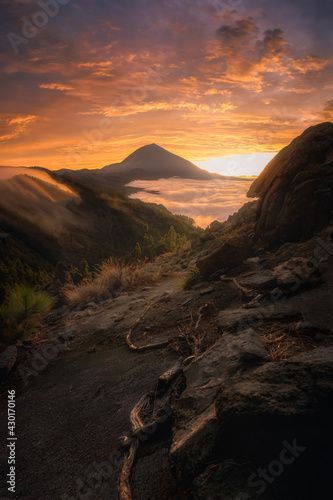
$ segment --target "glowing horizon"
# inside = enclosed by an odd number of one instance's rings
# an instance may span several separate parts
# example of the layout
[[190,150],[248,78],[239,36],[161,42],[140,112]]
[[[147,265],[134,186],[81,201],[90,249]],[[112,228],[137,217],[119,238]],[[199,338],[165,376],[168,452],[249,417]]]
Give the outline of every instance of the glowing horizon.
[[[218,174],[223,176],[244,177],[254,177],[258,176],[269,162],[275,155],[275,153],[252,153],[254,154],[232,155],[216,158],[212,158],[208,160],[194,160],[192,163],[202,169],[214,174]],[[8,166],[0,166],[0,180],[2,179],[4,170],[13,168],[18,169],[24,169],[28,167],[6,165]],[[33,174],[30,170],[30,175],[34,175]]]
[[255,154],[233,155],[225,156],[208,160],[202,160],[192,162],[200,168],[212,173],[217,173],[226,176],[245,177],[254,176],[258,176],[270,161],[275,157],[276,153],[253,153]]

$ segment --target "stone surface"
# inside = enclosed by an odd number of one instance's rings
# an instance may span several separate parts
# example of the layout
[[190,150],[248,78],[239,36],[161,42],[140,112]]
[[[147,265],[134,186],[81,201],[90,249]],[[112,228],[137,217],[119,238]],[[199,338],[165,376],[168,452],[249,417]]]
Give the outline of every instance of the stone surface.
[[184,373],[186,380],[186,387],[178,403],[178,409],[177,414],[178,422],[181,422],[190,416],[198,415],[212,404],[222,379],[230,376],[238,371],[250,368],[261,362],[268,354],[262,343],[260,336],[256,334],[253,330],[245,330],[238,335],[232,334],[226,334],[204,354],[184,369]]
[[14,365],[16,361],[17,357],[17,350],[16,346],[12,345],[5,349],[5,351],[0,354],[0,380],[5,380],[7,376],[8,376]]
[[195,418],[187,422],[186,428],[181,429],[174,434],[174,438],[171,447],[170,452],[172,461],[176,464],[183,477],[190,477],[195,475],[200,468],[208,459],[214,448],[216,436],[218,433],[220,425],[216,417],[214,405],[211,405],[208,409]]
[[[218,318],[218,324],[222,331],[230,329],[236,329],[240,330],[264,324],[267,321],[275,320],[279,322],[290,319],[300,321],[305,321],[310,329],[326,332],[333,332],[333,313],[332,304],[333,284],[324,282],[312,289],[302,289],[299,284],[295,283],[293,287],[289,289],[288,294],[281,286],[269,293],[268,299],[257,308],[247,309],[243,308],[220,311]],[[294,293],[298,292],[297,295],[290,296],[289,291]]]
[[201,259],[197,262],[197,266],[199,269],[202,276],[207,279],[218,270],[234,268],[241,265],[243,261],[251,256],[253,251],[251,241],[246,234],[242,234],[230,238],[224,241],[207,256]]
[[[215,457],[219,466],[213,470],[206,469],[194,482],[196,489],[191,498],[198,499],[207,498],[220,488],[222,494],[215,498],[228,499],[259,498],[258,480],[251,482],[251,478],[263,477],[259,471],[268,473],[260,497],[266,500],[272,500],[301,498],[305,500],[316,498],[330,499],[333,441],[332,421],[333,413],[333,347],[322,347],[293,357],[285,362],[263,364],[250,372],[238,373],[222,382],[219,395],[216,400],[216,413],[221,424],[215,439]],[[277,469],[282,472],[274,474]]]
[[295,317],[302,316],[302,311],[292,304],[288,303],[284,299],[276,303],[270,302],[256,308],[250,309],[237,309],[220,311],[218,318],[218,326],[222,331],[232,329],[243,330],[249,328],[253,328],[264,323],[265,321],[269,321],[274,319],[278,320],[284,317]]
[[212,286],[210,287],[209,287],[201,291],[200,290],[200,295],[202,296],[207,295],[213,292],[214,292],[214,287]]
[[79,329],[75,326],[67,328],[66,329],[65,331],[58,334],[57,337],[60,340],[65,342],[68,341],[72,340],[78,335],[79,331]]
[[260,337],[251,330],[247,330],[238,335],[227,334],[204,354],[185,369],[184,373],[186,380],[186,388],[177,403],[176,422],[171,450],[172,457],[175,463],[185,476],[193,474],[206,461],[213,449],[219,428],[214,411],[214,402],[220,386],[223,381],[228,379],[237,373],[252,369],[263,362],[268,353],[262,344]]
[[276,247],[286,242],[302,241],[311,237],[314,233],[326,227],[333,218],[333,123],[323,123],[308,129],[275,157],[253,183],[248,193],[250,197],[260,197],[255,228],[255,238],[262,241],[269,247]]
[[323,347],[292,358],[285,362],[276,363],[270,362],[239,378],[222,383],[220,394],[216,402],[217,415],[222,421],[231,420],[237,417],[244,419],[248,418],[269,416],[271,418],[275,416],[311,415],[327,410],[333,400],[333,347],[327,348]]
[[317,262],[313,259],[308,259],[301,257],[293,258],[273,269],[273,274],[279,287],[292,289],[298,285],[310,284],[315,285],[321,281],[321,277],[324,271],[326,271],[327,265],[327,261],[323,261]]
[[274,289],[277,285],[277,281],[272,271],[268,270],[259,269],[248,274],[242,276],[237,280],[243,287],[248,288],[259,291],[263,291],[270,290]]

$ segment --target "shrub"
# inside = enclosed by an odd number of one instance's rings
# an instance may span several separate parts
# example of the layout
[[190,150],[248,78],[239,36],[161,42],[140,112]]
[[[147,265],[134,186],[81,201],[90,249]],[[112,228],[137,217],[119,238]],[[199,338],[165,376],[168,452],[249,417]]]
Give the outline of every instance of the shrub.
[[188,290],[197,282],[200,275],[200,271],[197,266],[194,266],[179,280],[180,285],[184,290]]
[[4,337],[10,340],[17,340],[29,334],[33,333],[40,327],[42,316],[48,312],[54,304],[54,299],[44,292],[38,291],[34,288],[26,284],[22,284],[16,286],[9,291],[3,305],[1,306],[0,311],[4,326]]
[[76,285],[82,282],[86,282],[91,280],[92,276],[92,274],[89,269],[89,265],[87,261],[86,260],[82,260],[79,267],[73,267],[73,265],[70,272],[73,281]]

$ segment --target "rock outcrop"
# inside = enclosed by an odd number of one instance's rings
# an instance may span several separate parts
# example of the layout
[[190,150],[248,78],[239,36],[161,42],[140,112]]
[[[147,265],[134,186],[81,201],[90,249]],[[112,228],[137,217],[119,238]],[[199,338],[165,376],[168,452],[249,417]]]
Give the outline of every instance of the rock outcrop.
[[208,255],[197,262],[197,265],[203,278],[208,278],[219,270],[221,275],[227,269],[234,268],[241,265],[245,259],[249,258],[252,254],[253,250],[251,241],[247,234],[240,234],[221,242],[217,248],[211,251]]
[[253,183],[248,193],[248,197],[260,197],[255,230],[255,238],[263,243],[267,247],[274,248],[286,242],[292,242],[303,241],[309,238],[316,232],[326,227],[333,218],[333,123],[327,122],[311,127],[284,149],[269,163],[261,174]]
[[258,252],[256,256],[244,260],[242,266],[232,269],[234,263],[232,251],[221,252],[237,239],[245,236],[247,231],[226,241],[206,257],[205,265],[215,256],[214,267],[219,266],[228,259],[232,278],[222,277],[225,283],[229,279],[239,291],[239,302],[220,309],[217,317],[221,338],[208,350],[183,370],[187,385],[177,403],[170,455],[180,480],[186,486],[188,497],[195,499],[247,500],[259,498],[265,500],[330,498],[330,474],[333,451],[332,415],[333,317],[332,309],[333,271],[332,227],[328,225],[306,242],[287,243],[274,252]]
[[320,414],[333,409],[330,404],[333,394],[333,347],[323,347],[298,355],[285,362],[275,363],[267,363],[253,371],[250,375],[246,374],[239,378],[226,380],[216,401],[217,415],[222,422],[231,421],[236,418],[248,419],[255,418],[291,417],[295,415],[309,415]]
[[[329,499],[331,456],[333,450],[333,435],[330,421],[333,415],[332,399],[333,395],[333,347],[328,348],[322,347],[310,352],[304,353],[279,363],[269,362],[252,371],[225,381],[221,386],[220,393],[216,401],[216,412],[221,424],[222,437],[220,447],[224,444],[225,466],[230,456],[235,464],[247,461],[250,469],[240,468],[241,474],[236,483],[239,487],[238,494],[230,498],[251,498],[288,499],[300,498],[309,500],[313,498]],[[218,479],[220,485],[232,482],[236,471],[229,471],[229,475]],[[215,480],[210,477],[210,488]]]
[[183,371],[186,379],[186,388],[177,404],[177,421],[171,448],[171,457],[181,470],[183,477],[188,478],[194,475],[209,458],[214,448],[219,432],[220,426],[216,418],[214,402],[222,382],[231,378],[238,373],[252,369],[262,363],[268,354],[261,341],[260,337],[251,330],[246,330],[237,335],[226,334],[223,338],[204,354]]
[[177,405],[177,416],[171,449],[171,458],[182,481],[189,485],[190,497],[198,500],[218,498],[222,500],[260,498],[265,500],[329,498],[331,455],[333,451],[333,434],[331,429],[333,385],[333,347],[323,347],[292,357],[288,361],[276,362],[270,361],[258,335],[248,329],[237,335],[225,334],[217,344],[184,371],[187,386]]

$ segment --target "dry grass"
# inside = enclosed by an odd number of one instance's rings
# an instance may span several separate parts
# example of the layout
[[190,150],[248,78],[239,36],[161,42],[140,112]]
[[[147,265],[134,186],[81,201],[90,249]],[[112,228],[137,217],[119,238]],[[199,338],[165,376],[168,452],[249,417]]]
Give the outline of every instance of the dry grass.
[[107,299],[112,294],[132,290],[140,286],[152,284],[160,278],[160,272],[152,272],[149,264],[124,265],[120,259],[113,259],[111,258],[97,267],[96,277],[91,281],[84,283],[75,288],[68,290],[67,296],[72,306],[73,306],[96,299],[103,300]]
[[296,323],[288,324],[269,323],[257,328],[258,332],[263,338],[264,345],[269,352],[269,356],[272,361],[283,361],[287,360],[293,356],[315,349],[317,346],[316,342],[310,337],[295,331]]

